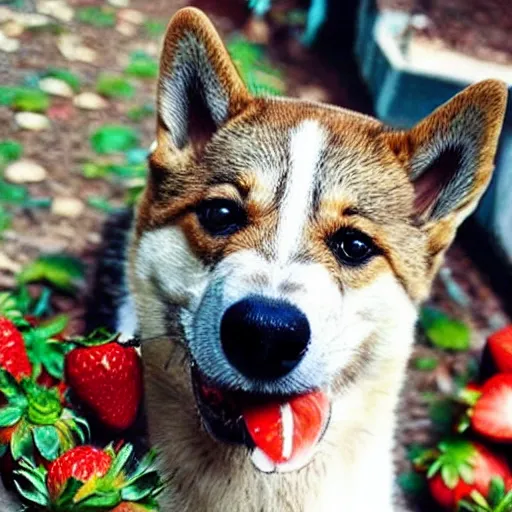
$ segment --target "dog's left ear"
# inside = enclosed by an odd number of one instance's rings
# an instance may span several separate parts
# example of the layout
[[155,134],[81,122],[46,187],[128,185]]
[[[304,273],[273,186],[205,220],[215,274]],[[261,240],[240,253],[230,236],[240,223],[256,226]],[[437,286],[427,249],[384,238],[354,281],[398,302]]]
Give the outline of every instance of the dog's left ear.
[[159,135],[164,135],[172,153],[178,154],[187,148],[198,149],[208,141],[216,130],[232,117],[241,112],[249,104],[250,96],[231,59],[221,39],[206,15],[196,8],[184,8],[177,12],[170,21],[161,54],[157,104],[159,131]]
[[[437,260],[454,238],[457,227],[475,208],[490,181],[499,136],[506,108],[507,88],[504,83],[494,80],[488,80],[470,86],[407,132],[392,132],[384,135],[388,144],[407,171],[414,188],[414,215],[428,236],[430,257]],[[432,261],[432,266],[437,268],[436,261]]]

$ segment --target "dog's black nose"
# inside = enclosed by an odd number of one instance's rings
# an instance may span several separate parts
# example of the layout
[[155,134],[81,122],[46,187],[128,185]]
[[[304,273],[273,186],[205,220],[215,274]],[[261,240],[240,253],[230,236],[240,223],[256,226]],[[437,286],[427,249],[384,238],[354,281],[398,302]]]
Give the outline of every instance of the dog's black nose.
[[234,304],[224,313],[221,323],[221,340],[223,349],[230,363],[247,377],[257,379],[275,379],[283,376],[290,372],[300,361],[306,352],[310,337],[310,328],[306,316],[296,307],[284,301],[255,296],[247,298]]

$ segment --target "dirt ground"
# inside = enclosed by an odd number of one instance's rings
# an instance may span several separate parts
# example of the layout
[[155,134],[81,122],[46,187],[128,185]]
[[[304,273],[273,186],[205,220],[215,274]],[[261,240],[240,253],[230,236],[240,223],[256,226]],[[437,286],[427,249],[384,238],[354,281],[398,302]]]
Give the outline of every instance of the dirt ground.
[[[101,227],[108,213],[91,205],[91,198],[107,200],[109,208],[123,207],[128,189],[133,185],[133,177],[128,180],[113,176],[92,179],[84,177],[82,169],[85,162],[119,163],[120,156],[101,156],[92,150],[89,140],[91,134],[102,125],[112,123],[134,127],[140,138],[139,148],[148,148],[152,141],[155,121],[153,114],[137,122],[127,117],[131,107],[154,104],[155,79],[130,78],[137,92],[129,99],[106,99],[105,107],[98,110],[84,110],[73,105],[72,99],[51,96],[51,104],[45,115],[50,119],[50,129],[39,131],[22,130],[15,119],[15,112],[7,106],[0,106],[0,140],[12,139],[23,144],[24,157],[39,163],[46,171],[45,179],[25,185],[33,198],[49,198],[49,204],[64,198],[75,198],[75,211],[58,211],[50,206],[41,208],[11,207],[11,226],[0,235],[0,290],[15,287],[14,271],[42,253],[66,251],[78,256],[92,268],[101,242]],[[177,9],[190,3],[183,0],[131,0],[128,7],[136,12],[126,15],[126,7],[113,7],[118,20],[124,16],[132,21],[118,22],[111,28],[97,27],[83,22],[52,19],[52,27],[28,28],[10,38],[19,41],[19,49],[11,52],[0,51],[0,85],[17,85],[30,82],[31,78],[51,67],[69,69],[81,78],[80,92],[94,91],[97,78],[103,72],[122,74],[132,52],[141,50],[151,57],[158,58],[160,36],[150,36],[140,18],[166,22]],[[448,253],[446,269],[451,270],[451,277],[436,280],[431,303],[472,326],[472,349],[468,352],[450,353],[431,347],[420,334],[412,361],[420,357],[435,357],[439,362],[437,369],[428,372],[419,370],[411,363],[401,405],[396,454],[399,472],[409,470],[405,448],[412,443],[428,443],[437,435],[429,412],[432,394],[448,393],[453,385],[453,375],[465,373],[469,361],[478,356],[487,333],[507,321],[500,299],[494,295],[485,277],[479,273],[460,245],[456,244]],[[275,65],[284,71],[289,95],[322,100],[361,110],[371,110],[363,88],[349,65],[350,75],[343,74],[318,54],[299,48],[292,31],[271,29],[272,44],[268,52]],[[224,35],[228,36],[245,26],[248,14],[243,0],[220,2],[198,0],[196,4],[206,9]],[[55,311],[66,311],[73,316],[73,329],[78,332],[83,328],[85,287],[78,296],[55,296],[54,303]],[[80,44],[96,53],[91,62],[67,59],[58,48],[59,33],[72,34],[80,38]],[[110,5],[98,0],[68,0],[65,4],[75,10],[88,6]],[[458,305],[449,289],[455,282],[469,298],[469,305]],[[23,12],[38,12],[34,1],[13,2]],[[0,27],[5,31],[6,18],[0,9]],[[11,24],[11,34],[16,34],[16,27]],[[417,505],[411,502],[409,508],[414,511]]]

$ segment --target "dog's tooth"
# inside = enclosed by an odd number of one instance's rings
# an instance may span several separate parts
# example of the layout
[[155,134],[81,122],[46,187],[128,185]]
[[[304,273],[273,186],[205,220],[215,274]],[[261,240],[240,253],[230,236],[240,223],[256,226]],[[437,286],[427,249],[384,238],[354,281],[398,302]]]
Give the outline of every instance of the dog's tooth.
[[251,454],[251,458],[252,462],[256,467],[256,468],[265,473],[271,473],[275,471],[275,465],[273,461],[260,449],[256,447]]
[[288,402],[280,406],[282,426],[282,456],[286,461],[291,457],[293,450],[294,425],[293,412],[291,407]]

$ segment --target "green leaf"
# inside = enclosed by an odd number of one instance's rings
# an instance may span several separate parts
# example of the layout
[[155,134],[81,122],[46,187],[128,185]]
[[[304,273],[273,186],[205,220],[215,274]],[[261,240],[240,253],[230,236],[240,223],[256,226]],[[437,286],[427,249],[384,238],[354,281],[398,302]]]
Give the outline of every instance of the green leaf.
[[2,234],[2,233],[8,229],[10,228],[12,221],[12,216],[5,209],[1,203],[0,205],[0,238]]
[[115,478],[119,475],[132,455],[133,453],[133,446],[130,444],[125,444],[119,452],[115,458],[107,474],[105,475],[106,479]]
[[90,140],[93,148],[97,153],[104,154],[126,151],[138,145],[139,139],[137,132],[132,128],[120,125],[105,125],[93,133]]
[[87,6],[76,9],[76,19],[83,23],[102,28],[114,27],[116,23],[116,15],[115,10],[107,6]]
[[122,179],[146,178],[147,172],[147,166],[145,162],[141,164],[131,164],[117,165],[113,164],[109,166],[109,173],[110,173]]
[[16,406],[7,406],[0,409],[0,428],[5,427],[9,427],[15,425],[21,418],[24,412],[23,408]]
[[146,54],[137,52],[139,53],[132,54],[130,63],[128,65],[124,70],[126,74],[140,78],[155,78],[158,76],[159,66],[157,61]]
[[419,357],[414,359],[413,364],[416,369],[422,371],[431,371],[436,369],[439,363],[438,359],[434,357]]
[[33,429],[34,442],[41,455],[47,460],[50,461],[55,460],[58,456],[60,452],[60,441],[57,429],[52,425],[47,425],[45,426],[39,426]]
[[512,491],[511,491],[507,493],[507,494],[504,498],[495,509],[494,512],[511,512],[512,510]]
[[18,282],[23,284],[40,281],[47,281],[57,287],[66,291],[71,291],[78,282],[83,280],[85,275],[85,267],[82,261],[75,257],[61,253],[55,254],[42,255],[37,259],[23,268],[18,277]]
[[109,164],[100,164],[92,162],[86,162],[82,167],[82,172],[84,177],[90,179],[95,179],[102,178],[106,177],[109,171]]
[[140,122],[145,118],[153,116],[155,112],[154,106],[151,104],[143,104],[145,105],[135,106],[129,109],[126,115],[131,120],[135,122]]
[[19,87],[4,86],[0,86],[0,105],[3,106],[11,106],[13,102],[17,92],[19,89]]
[[14,109],[22,111],[39,112],[45,112],[48,108],[50,104],[49,96],[44,92],[36,89],[24,88],[20,88],[16,93],[12,101],[11,105]]
[[450,489],[454,489],[457,485],[459,481],[459,474],[457,468],[453,465],[449,464],[445,464],[441,469],[441,475],[444,482],[446,486]]
[[78,491],[84,484],[78,480],[72,477],[67,480],[57,500],[55,505],[57,510],[74,510],[74,506],[75,504],[73,500],[74,497]]
[[50,311],[50,302],[52,294],[52,290],[46,287],[43,287],[40,295],[37,300],[32,309],[32,314],[37,317],[40,317],[46,314]]
[[144,28],[148,35],[155,38],[160,38],[164,33],[166,29],[166,24],[158,20],[152,19],[147,19],[144,23]]
[[120,492],[115,490],[110,490],[112,491],[102,493],[98,492],[79,501],[75,502],[79,507],[80,510],[91,512],[96,512],[99,510],[109,510],[118,505],[120,501]]
[[112,204],[106,197],[102,196],[89,196],[87,199],[87,204],[92,207],[100,211],[108,213],[118,212],[119,208]]
[[481,493],[476,490],[472,490],[470,494],[471,499],[479,506],[485,509],[488,509],[488,505],[487,501]]
[[467,325],[462,322],[452,318],[440,311],[432,308],[423,308],[420,315],[420,321],[425,331],[426,336],[434,346],[447,350],[462,351],[468,350],[470,346],[470,331]]
[[37,326],[32,332],[40,337],[45,338],[51,338],[57,335],[62,333],[68,325],[70,320],[69,315],[63,314],[59,314]]
[[49,505],[49,499],[48,492],[46,488],[45,477],[46,472],[45,472],[44,468],[41,470],[37,470],[32,467],[25,469],[15,470],[13,474],[14,478],[14,485],[21,496],[30,502],[43,506],[46,509]]
[[505,496],[505,483],[501,477],[494,477],[491,481],[489,487],[489,491],[488,496],[491,506],[495,507],[502,501]]
[[410,495],[417,496],[423,493],[426,489],[426,485],[425,478],[421,475],[414,471],[404,472],[399,474],[397,478],[397,482],[404,492]]
[[121,494],[123,500],[128,501],[140,501],[153,493],[154,489],[160,485],[161,481],[157,471],[151,471],[142,475],[133,482],[122,489]]
[[135,92],[135,87],[127,80],[123,77],[104,73],[100,75],[96,84],[96,91],[104,96],[109,98],[128,99],[134,96]]
[[79,77],[74,73],[66,69],[60,68],[50,68],[45,72],[43,73],[42,77],[50,77],[55,78],[61,80],[65,82],[77,93],[80,89],[81,81]]
[[28,190],[24,186],[13,184],[8,183],[1,179],[0,180],[0,196],[4,204],[6,203],[15,205],[19,205],[25,203],[29,196]]
[[23,152],[23,147],[19,142],[8,139],[0,141],[0,165],[14,161],[20,158]]
[[29,460],[33,460],[34,452],[34,445],[31,430],[27,422],[25,421],[21,421],[13,433],[11,440],[11,453],[14,460],[18,460],[22,457]]
[[4,369],[0,368],[0,393],[3,394],[10,403],[15,397],[23,395],[21,387],[11,374]]

